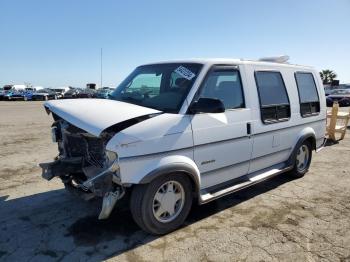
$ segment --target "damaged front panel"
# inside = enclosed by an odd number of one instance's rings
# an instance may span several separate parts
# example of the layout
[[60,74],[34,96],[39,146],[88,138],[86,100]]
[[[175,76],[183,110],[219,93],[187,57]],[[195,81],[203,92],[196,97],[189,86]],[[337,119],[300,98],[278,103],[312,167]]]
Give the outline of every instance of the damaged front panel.
[[[110,135],[104,134],[100,137],[96,137],[82,130],[55,116],[56,120],[52,126],[52,133],[53,141],[57,142],[59,154],[54,162],[39,164],[43,169],[43,177],[48,180],[52,179],[54,177],[60,177],[65,185],[74,185],[79,188],[86,180],[88,180],[107,169],[113,160],[108,158],[105,151],[105,145],[111,137]],[[112,189],[112,174],[106,174],[102,177],[101,175],[100,179],[96,179],[93,185],[89,188],[83,188],[87,191],[91,191],[97,196],[101,197]]]
[[[106,150],[106,145],[111,138],[118,132],[128,127],[150,118],[158,114],[151,114],[126,120],[111,126],[102,132],[98,137],[87,132],[73,125],[60,117],[56,114],[52,113],[53,117],[55,121],[52,125],[52,140],[58,144],[58,148],[59,154],[53,162],[45,163],[41,163],[42,173],[42,177],[48,180],[58,176],[62,181],[67,189],[79,194],[83,199],[90,199],[97,196],[104,198],[101,212],[99,218],[102,219],[107,218],[112,210],[117,200],[124,196],[125,189],[121,183],[119,172],[118,157],[116,153],[111,151]],[[46,108],[49,114],[51,112]]]

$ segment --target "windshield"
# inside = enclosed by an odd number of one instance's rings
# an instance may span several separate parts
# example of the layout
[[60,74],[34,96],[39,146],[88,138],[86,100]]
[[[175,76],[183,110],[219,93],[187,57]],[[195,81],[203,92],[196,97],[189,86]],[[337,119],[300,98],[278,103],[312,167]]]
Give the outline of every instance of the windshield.
[[182,105],[185,98],[190,90],[202,67],[202,64],[188,63],[171,63],[167,64],[158,64],[142,66],[135,69],[110,95],[110,99],[126,102],[158,110],[169,113],[178,113]]

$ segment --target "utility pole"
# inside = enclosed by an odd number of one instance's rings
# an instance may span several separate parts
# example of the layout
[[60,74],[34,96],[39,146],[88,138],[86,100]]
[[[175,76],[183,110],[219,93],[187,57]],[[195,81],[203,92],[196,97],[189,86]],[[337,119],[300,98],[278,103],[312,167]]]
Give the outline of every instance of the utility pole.
[[101,69],[100,67],[101,72],[100,81],[100,88],[102,88],[102,79],[103,81],[102,76],[103,65],[102,62],[102,49],[101,47],[100,57]]

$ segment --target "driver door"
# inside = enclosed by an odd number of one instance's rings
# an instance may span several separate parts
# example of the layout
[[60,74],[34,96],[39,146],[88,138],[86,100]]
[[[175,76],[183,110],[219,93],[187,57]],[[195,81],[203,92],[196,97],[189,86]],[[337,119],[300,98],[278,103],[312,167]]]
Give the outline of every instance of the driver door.
[[249,164],[252,151],[252,140],[250,137],[250,129],[251,109],[246,107],[242,83],[239,71],[237,67],[229,66],[214,66],[208,73],[194,100],[202,98],[211,98],[220,99],[225,107],[225,113],[200,113],[193,115],[192,121],[192,125],[194,145],[194,159],[201,173],[201,189],[210,187],[239,177],[247,174],[249,169]]

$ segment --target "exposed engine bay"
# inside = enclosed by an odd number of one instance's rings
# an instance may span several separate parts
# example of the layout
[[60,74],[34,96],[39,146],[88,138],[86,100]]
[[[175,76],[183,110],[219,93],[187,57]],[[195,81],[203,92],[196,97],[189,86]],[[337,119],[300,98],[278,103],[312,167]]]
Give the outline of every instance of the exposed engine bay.
[[77,193],[86,200],[96,197],[104,197],[103,205],[99,219],[107,218],[112,210],[116,201],[124,195],[125,189],[120,183],[119,173],[118,158],[117,154],[113,152],[105,150],[106,144],[113,136],[115,132],[104,132],[98,137],[94,136],[79,128],[69,123],[53,113],[53,115],[55,121],[52,125],[52,140],[58,144],[59,155],[55,159],[55,161],[47,163],[41,163],[42,173],[43,178],[50,180],[55,177],[59,177],[69,191]]

